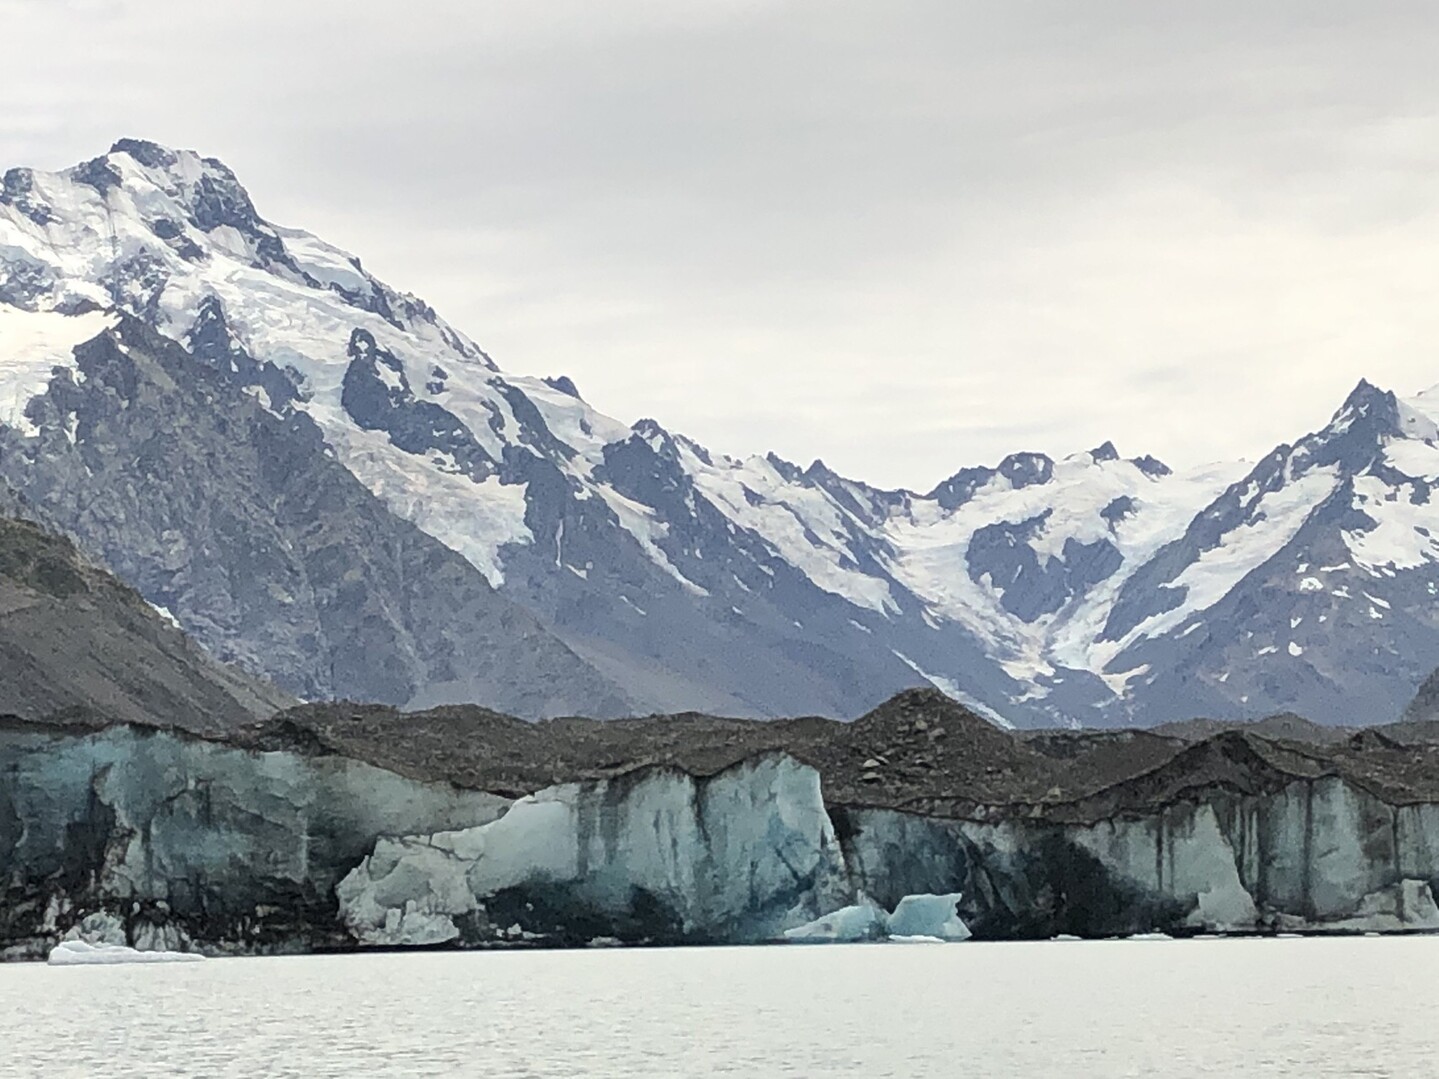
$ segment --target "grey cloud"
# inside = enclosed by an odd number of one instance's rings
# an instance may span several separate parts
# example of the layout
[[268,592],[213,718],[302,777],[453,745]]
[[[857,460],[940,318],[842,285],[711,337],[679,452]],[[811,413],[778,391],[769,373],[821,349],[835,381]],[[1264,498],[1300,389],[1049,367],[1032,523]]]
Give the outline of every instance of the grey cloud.
[[389,4],[153,1],[104,14],[30,5],[0,53],[9,116],[0,125],[0,161],[58,167],[94,154],[124,133],[194,146],[231,163],[271,218],[311,228],[359,253],[377,273],[428,298],[514,370],[571,373],[594,404],[626,419],[649,414],[722,450],[815,457],[874,482],[922,488],[963,465],[1026,447],[1062,454],[1106,440],[1183,463],[1232,454],[1256,455],[1322,421],[1361,374],[1406,392],[1439,380],[1431,297],[1439,272],[1432,177],[1439,162],[1439,92],[1431,76],[1439,17],[1430,4],[1290,3],[817,3],[419,4],[397,17]]

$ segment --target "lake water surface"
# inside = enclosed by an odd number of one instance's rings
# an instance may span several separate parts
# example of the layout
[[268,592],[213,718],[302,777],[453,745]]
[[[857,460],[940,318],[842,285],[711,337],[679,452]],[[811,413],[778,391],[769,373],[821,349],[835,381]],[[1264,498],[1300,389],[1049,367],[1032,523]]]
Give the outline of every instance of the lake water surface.
[[652,1077],[725,1076],[876,1077],[1355,1076],[1439,1076],[1432,984],[1439,957],[1439,938],[1078,942],[401,954],[220,960],[199,964],[89,968],[0,965],[0,1074],[7,1076],[333,1076]]

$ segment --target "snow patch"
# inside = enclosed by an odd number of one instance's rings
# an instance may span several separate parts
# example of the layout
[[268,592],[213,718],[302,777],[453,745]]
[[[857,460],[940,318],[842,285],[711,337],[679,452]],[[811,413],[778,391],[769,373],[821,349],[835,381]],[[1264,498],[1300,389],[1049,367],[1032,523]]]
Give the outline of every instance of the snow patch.
[[0,304],[0,422],[30,436],[38,435],[38,430],[25,414],[26,407],[32,399],[45,393],[56,367],[76,370],[73,348],[115,327],[119,318],[111,313],[97,312],[71,316],[50,312],[30,312]]

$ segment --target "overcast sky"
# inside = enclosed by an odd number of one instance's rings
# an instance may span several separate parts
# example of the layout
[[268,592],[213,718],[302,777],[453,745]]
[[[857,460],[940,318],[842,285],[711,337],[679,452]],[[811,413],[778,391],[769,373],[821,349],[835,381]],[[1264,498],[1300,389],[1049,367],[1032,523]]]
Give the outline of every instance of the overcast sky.
[[373,3],[365,0],[0,0],[0,166],[68,167],[127,135],[200,150],[231,165],[268,219],[309,229],[352,251],[390,285],[422,295],[512,372],[571,375],[591,404],[628,422],[646,415],[728,453],[773,450],[882,484],[925,488],[961,467],[1031,448],[1062,456],[1112,438],[1125,454],[1153,453],[1177,465],[1262,453],[1323,423],[1361,376],[1406,394],[1439,382],[1439,6],[1429,2],[1050,2],[670,0]]

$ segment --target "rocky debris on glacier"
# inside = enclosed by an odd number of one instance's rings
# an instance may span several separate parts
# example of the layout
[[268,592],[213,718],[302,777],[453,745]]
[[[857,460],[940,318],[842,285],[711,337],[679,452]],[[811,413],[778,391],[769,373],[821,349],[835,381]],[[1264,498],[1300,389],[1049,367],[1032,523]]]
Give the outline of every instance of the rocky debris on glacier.
[[906,690],[852,723],[810,717],[772,721],[736,720],[692,713],[603,722],[573,717],[530,723],[475,707],[450,707],[419,713],[345,704],[302,705],[233,734],[238,743],[266,749],[359,757],[406,775],[520,796],[569,779],[602,779],[648,765],[677,767],[694,775],[709,775],[760,753],[783,751],[823,774],[827,801],[953,816],[1019,805],[1076,815],[1107,812],[1103,799],[1140,774],[1175,787],[1228,780],[1238,771],[1257,769],[1316,778],[1337,767],[1387,796],[1416,802],[1439,794],[1439,748],[1406,741],[1399,725],[1350,732],[1337,743],[1287,742],[1241,726],[1228,726],[1202,742],[1142,730],[1006,732],[936,690]]
[[1291,713],[1281,713],[1256,720],[1243,722],[1208,719],[1195,719],[1163,724],[1149,728],[1154,734],[1177,738],[1192,742],[1206,739],[1227,731],[1243,731],[1274,740],[1308,743],[1337,744],[1355,735],[1361,728],[1321,725]]
[[1336,744],[1282,742],[1235,730],[1196,743],[1134,731],[1021,736],[994,728],[936,693],[906,692],[852,725],[809,718],[773,723],[682,716],[604,723],[570,719],[531,724],[471,708],[398,717],[392,710],[305,706],[227,735],[199,736],[126,724],[0,723],[0,866],[0,955],[42,957],[60,940],[99,927],[113,944],[226,954],[376,947],[465,947],[768,941],[859,904],[889,911],[887,929],[922,896],[956,896],[949,912],[922,901],[913,927],[932,930],[935,913],[952,914],[976,940],[1130,936],[1136,933],[1429,931],[1439,926],[1439,747],[1367,730]]

